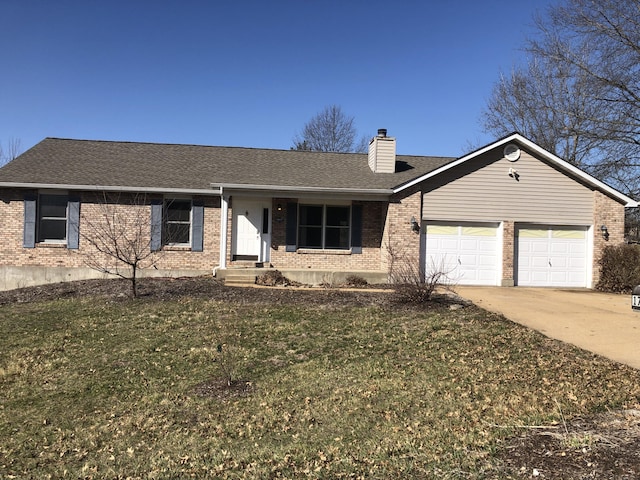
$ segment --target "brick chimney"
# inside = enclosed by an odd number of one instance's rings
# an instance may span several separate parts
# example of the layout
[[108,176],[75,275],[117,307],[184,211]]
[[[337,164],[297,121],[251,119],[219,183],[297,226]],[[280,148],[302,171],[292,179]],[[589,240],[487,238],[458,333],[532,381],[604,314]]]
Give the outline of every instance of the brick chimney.
[[371,140],[369,145],[368,160],[369,166],[374,173],[395,173],[396,153],[396,139],[392,137],[387,137],[387,129],[378,129],[378,134]]

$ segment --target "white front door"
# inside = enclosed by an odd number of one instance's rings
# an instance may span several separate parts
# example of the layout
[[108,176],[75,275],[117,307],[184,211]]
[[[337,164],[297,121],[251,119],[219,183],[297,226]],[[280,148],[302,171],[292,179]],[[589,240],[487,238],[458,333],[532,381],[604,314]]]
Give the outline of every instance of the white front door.
[[448,279],[452,284],[471,285],[498,285],[499,267],[500,261],[498,228],[496,224],[483,224],[427,223],[423,230],[426,236],[425,243],[424,264],[426,276],[440,272],[445,273]]
[[269,209],[265,202],[250,200],[238,199],[234,199],[232,208],[233,214],[233,231],[232,240],[233,258],[239,260],[267,261],[268,250],[265,246],[269,240]]
[[587,287],[588,231],[587,227],[533,226],[522,226],[517,229],[517,271],[516,284],[522,286]]

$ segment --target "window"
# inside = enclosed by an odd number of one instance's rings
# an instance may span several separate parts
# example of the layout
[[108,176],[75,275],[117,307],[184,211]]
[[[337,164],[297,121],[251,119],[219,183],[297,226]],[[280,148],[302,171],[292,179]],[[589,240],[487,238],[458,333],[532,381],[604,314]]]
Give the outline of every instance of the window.
[[67,239],[67,228],[68,198],[66,195],[46,194],[40,194],[38,199],[37,242],[61,243],[65,243]]
[[191,200],[170,200],[165,202],[165,216],[163,224],[163,230],[162,237],[164,245],[189,245],[191,240]]
[[303,248],[334,249],[349,249],[350,231],[350,206],[300,205],[299,210],[298,237],[298,247]]

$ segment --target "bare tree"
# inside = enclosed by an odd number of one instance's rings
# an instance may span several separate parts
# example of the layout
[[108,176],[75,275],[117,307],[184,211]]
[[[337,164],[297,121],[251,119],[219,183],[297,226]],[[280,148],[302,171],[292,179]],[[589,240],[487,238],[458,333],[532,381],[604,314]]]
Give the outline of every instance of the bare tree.
[[104,193],[95,204],[85,203],[81,217],[82,221],[80,236],[92,249],[86,250],[85,263],[91,268],[100,272],[120,277],[131,281],[131,292],[134,298],[138,296],[137,281],[139,270],[155,266],[159,259],[160,252],[152,250],[151,239],[151,216],[146,195],[134,194],[128,202],[122,202],[120,196]]
[[602,143],[589,134],[595,107],[585,91],[588,87],[588,81],[578,72],[571,72],[559,65],[550,64],[544,59],[540,60],[534,59],[525,67],[515,68],[508,77],[503,75],[495,85],[487,107],[483,114],[484,127],[488,131],[500,136],[516,131],[529,138],[546,149],[567,161],[582,168],[589,169],[591,159],[598,154],[598,147]]
[[447,263],[446,259],[432,260],[426,265],[421,266],[419,256],[414,252],[409,252],[404,244],[390,241],[386,244],[388,259],[388,273],[390,282],[395,286],[397,298],[406,303],[421,303],[430,301],[437,288],[447,291],[452,291],[458,281],[455,275],[455,268]]
[[518,69],[509,77],[502,77],[495,86],[484,115],[486,130],[499,135],[517,130],[563,158],[584,168],[590,173],[632,196],[640,194],[640,53],[640,0],[565,0],[535,20],[540,34],[526,46],[529,62],[526,68]]
[[21,154],[21,143],[19,139],[15,138],[10,138],[7,143],[7,147],[5,150],[0,142],[0,166],[11,161]]
[[364,137],[358,141],[354,118],[345,115],[340,106],[332,105],[325,108],[311,119],[304,127],[301,134],[295,135],[292,150],[299,150],[329,152],[366,152],[369,141]]

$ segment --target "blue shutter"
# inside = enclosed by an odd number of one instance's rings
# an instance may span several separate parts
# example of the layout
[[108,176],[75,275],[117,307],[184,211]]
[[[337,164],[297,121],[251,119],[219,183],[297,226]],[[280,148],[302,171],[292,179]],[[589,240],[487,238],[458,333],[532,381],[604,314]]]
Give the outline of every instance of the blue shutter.
[[203,252],[203,237],[204,215],[204,205],[202,201],[194,201],[192,205],[192,230],[191,249],[195,252]]
[[298,220],[297,213],[298,210],[296,202],[287,202],[286,225],[286,237],[285,241],[286,245],[286,252],[295,252],[297,248],[297,218]]
[[351,210],[351,252],[354,254],[362,254],[362,217],[363,205],[352,205]]
[[68,209],[67,228],[67,249],[79,249],[79,233],[80,211],[80,201],[78,197],[73,197],[68,200],[67,211]]
[[24,204],[24,223],[23,248],[35,248],[36,238],[36,223],[37,211],[36,209],[37,195],[25,195]]
[[163,207],[163,200],[156,199],[151,201],[151,233],[150,245],[151,251],[159,251],[162,247],[162,229]]

